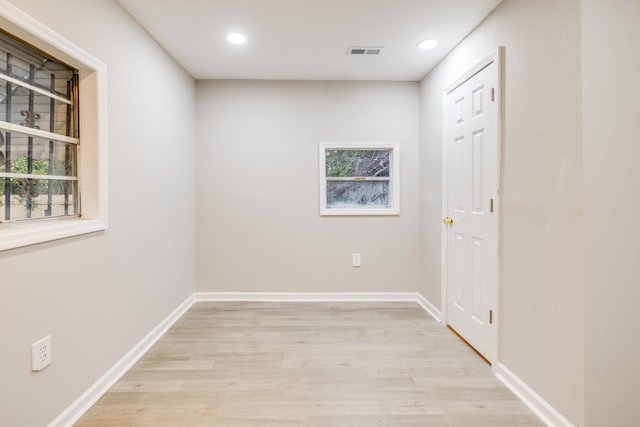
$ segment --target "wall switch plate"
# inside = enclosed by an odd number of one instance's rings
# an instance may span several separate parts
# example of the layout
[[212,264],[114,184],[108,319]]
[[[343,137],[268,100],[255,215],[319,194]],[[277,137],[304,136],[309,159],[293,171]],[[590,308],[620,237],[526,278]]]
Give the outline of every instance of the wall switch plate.
[[32,371],[39,371],[50,365],[51,361],[51,335],[49,335],[35,343],[32,344]]
[[352,253],[352,266],[355,267],[360,267],[361,265],[361,254],[359,253]]

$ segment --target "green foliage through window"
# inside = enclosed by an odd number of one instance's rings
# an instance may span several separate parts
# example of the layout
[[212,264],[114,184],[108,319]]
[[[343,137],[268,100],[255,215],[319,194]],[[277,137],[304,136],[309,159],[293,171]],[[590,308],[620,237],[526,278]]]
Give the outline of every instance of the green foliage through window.
[[326,177],[389,177],[389,173],[390,151],[386,150],[327,150],[326,155]]
[[[37,197],[42,193],[47,191],[48,187],[48,180],[41,180],[18,178],[10,178],[10,193],[18,198],[22,204],[26,204],[28,194],[33,198]],[[20,157],[11,163],[10,173],[28,174],[28,157]],[[34,160],[32,163],[32,173],[37,174],[46,174],[48,171],[48,160]],[[5,192],[4,185],[0,190],[0,195],[4,196]],[[6,166],[1,164],[0,172],[5,172]],[[32,207],[37,208],[37,201],[32,201]]]

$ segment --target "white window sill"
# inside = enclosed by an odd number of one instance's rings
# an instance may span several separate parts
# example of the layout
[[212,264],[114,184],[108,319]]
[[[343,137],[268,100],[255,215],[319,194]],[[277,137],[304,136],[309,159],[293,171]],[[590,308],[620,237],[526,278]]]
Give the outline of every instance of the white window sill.
[[8,250],[37,244],[90,233],[106,230],[106,225],[103,221],[97,220],[86,220],[73,218],[75,219],[45,220],[35,223],[31,222],[9,223],[0,224],[0,251]]
[[384,209],[368,208],[321,208],[320,215],[323,216],[399,216],[400,214],[399,209],[389,208]]

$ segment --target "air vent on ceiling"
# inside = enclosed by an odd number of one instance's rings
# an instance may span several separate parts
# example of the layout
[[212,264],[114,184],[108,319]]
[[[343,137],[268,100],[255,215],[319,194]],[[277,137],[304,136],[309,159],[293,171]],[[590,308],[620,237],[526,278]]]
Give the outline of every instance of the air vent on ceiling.
[[348,55],[373,55],[373,56],[381,54],[383,49],[382,47],[351,47],[348,51]]

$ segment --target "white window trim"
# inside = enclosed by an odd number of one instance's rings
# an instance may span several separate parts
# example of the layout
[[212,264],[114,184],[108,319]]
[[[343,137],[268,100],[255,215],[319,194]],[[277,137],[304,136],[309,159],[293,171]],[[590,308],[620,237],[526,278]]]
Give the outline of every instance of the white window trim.
[[80,116],[81,124],[80,144],[78,156],[78,172],[81,216],[77,218],[43,219],[19,221],[0,224],[0,251],[106,230],[108,226],[107,135],[107,108],[106,65],[5,0],[0,0],[0,26],[6,31],[22,39],[75,68],[79,71]]
[[[319,144],[319,174],[320,216],[369,216],[374,215],[381,216],[400,215],[400,147],[399,142],[323,142]],[[391,150],[390,167],[390,207],[386,208],[373,208],[369,207],[355,208],[328,208],[326,203],[327,199],[326,188],[327,179],[326,174],[326,150],[337,149],[377,150],[386,149]]]

